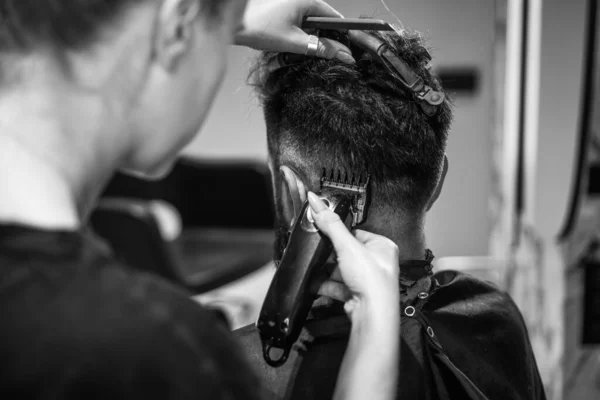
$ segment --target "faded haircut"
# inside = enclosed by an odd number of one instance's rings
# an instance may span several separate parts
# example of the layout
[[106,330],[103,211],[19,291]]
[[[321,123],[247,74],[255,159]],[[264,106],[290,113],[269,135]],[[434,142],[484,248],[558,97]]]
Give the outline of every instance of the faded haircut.
[[[289,162],[298,165],[309,174],[319,174],[322,168],[337,168],[352,171],[365,171],[370,174],[377,203],[412,212],[423,212],[437,185],[441,171],[452,114],[449,99],[440,105],[436,116],[428,117],[414,98],[394,77],[388,69],[356,46],[350,47],[357,64],[349,65],[336,60],[315,59],[296,65],[270,71],[265,67],[273,54],[263,54],[251,74],[251,82],[257,90],[264,112],[267,129],[269,151],[277,166]],[[434,90],[443,91],[438,80],[427,67],[424,38],[418,32],[406,31],[401,35],[394,33],[375,33]]]

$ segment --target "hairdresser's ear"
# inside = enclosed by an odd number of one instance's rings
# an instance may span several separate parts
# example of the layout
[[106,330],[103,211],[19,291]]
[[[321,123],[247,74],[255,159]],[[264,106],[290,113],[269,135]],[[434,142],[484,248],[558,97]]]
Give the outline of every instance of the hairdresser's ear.
[[433,205],[437,200],[438,199],[442,189],[448,169],[448,160],[446,155],[444,155],[443,166],[442,172],[436,188],[427,206],[427,211],[429,211]]
[[154,51],[156,58],[166,71],[172,72],[177,66],[182,58],[191,47],[195,20],[199,14],[200,8],[200,2],[197,0],[164,0],[159,11],[154,39]]
[[284,165],[279,168],[282,175],[284,187],[284,194],[283,198],[286,199],[286,204],[284,204],[284,209],[289,210],[285,213],[287,219],[292,225],[300,213],[303,206],[307,198],[307,191],[304,183],[297,173],[287,166]]

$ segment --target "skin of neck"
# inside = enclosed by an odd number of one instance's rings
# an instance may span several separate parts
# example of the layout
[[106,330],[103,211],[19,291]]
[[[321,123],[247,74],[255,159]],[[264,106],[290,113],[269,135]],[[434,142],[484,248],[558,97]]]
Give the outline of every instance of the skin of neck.
[[22,224],[44,229],[77,230],[84,224],[102,191],[115,172],[127,165],[133,153],[145,139],[140,135],[133,115],[138,97],[147,79],[149,55],[151,51],[152,16],[157,6],[151,2],[129,14],[127,28],[109,40],[97,44],[84,51],[61,51],[54,48],[37,47],[32,51],[13,55],[3,54],[0,64],[0,188],[0,223]]
[[407,216],[401,211],[396,210],[387,212],[375,209],[369,214],[365,223],[357,227],[357,228],[384,236],[393,241],[399,247],[400,261],[411,260],[420,260],[424,259],[427,246],[424,230],[425,216]]
[[[2,87],[0,95],[0,223],[19,223],[47,229],[77,229],[87,217],[96,199],[127,153],[128,137],[123,122],[117,113],[112,112],[111,101],[97,92],[72,83],[71,77],[66,76],[62,67],[50,57],[41,55],[27,61],[28,77],[11,86]],[[97,70],[97,77],[101,77],[103,71]]]

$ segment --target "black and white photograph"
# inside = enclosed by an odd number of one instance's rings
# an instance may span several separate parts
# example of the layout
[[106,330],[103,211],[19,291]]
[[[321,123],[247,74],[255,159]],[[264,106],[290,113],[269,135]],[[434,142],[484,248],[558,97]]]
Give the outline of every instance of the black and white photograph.
[[0,0],[0,400],[600,400],[600,6],[593,0]]

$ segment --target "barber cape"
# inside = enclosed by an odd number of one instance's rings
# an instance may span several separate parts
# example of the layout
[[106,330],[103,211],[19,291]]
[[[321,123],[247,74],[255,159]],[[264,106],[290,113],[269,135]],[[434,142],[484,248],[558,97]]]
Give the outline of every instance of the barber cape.
[[[398,399],[520,400],[545,399],[545,394],[523,318],[510,296],[493,285],[463,273],[444,271],[431,275],[428,269],[420,268],[401,268],[401,352],[399,370]],[[236,331],[271,399],[282,400],[328,400],[332,398],[339,370],[349,338],[350,322],[344,313],[342,303],[332,306],[314,307],[298,342],[294,346],[286,363],[275,369],[264,362],[261,342],[256,326],[247,326]]]

